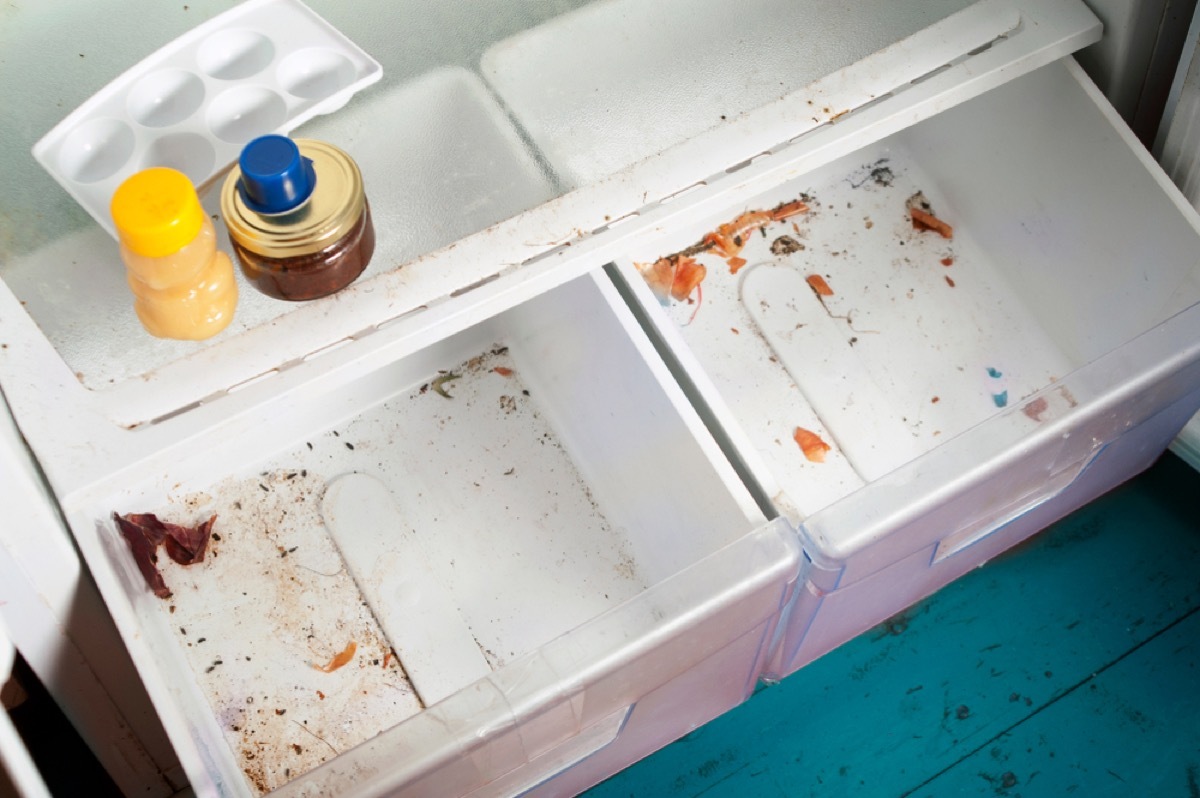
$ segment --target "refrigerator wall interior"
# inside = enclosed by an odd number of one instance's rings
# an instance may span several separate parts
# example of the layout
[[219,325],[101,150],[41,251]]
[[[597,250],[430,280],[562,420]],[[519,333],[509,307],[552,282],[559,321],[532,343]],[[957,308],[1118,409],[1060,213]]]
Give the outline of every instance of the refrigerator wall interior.
[[[831,647],[899,609],[950,578],[947,572],[995,553],[976,543],[1051,498],[1060,515],[1085,499],[1088,489],[1065,492],[1081,474],[1110,485],[1146,466],[1171,438],[1150,420],[1170,406],[1179,427],[1200,386],[1200,275],[1197,218],[1074,64],[1063,61],[1022,78],[691,227],[625,260],[620,271],[684,375],[779,509],[802,524],[805,549],[817,565],[809,593],[821,596],[891,568],[858,597],[882,615],[860,617],[849,598],[820,621],[837,628],[823,639]],[[666,283],[694,268],[683,251],[707,272],[696,290],[661,304],[649,283]],[[1092,461],[1110,442],[1141,429],[1143,445],[1124,461],[1091,471]],[[739,262],[705,244],[704,235],[741,225]],[[751,214],[799,199],[809,208],[782,221]],[[914,223],[914,204],[949,225],[948,236]],[[811,618],[798,611],[788,630],[800,638]],[[952,556],[960,562],[939,568],[945,579],[932,581],[925,571]]]
[[[48,340],[84,390],[77,397],[120,425],[146,424],[290,364],[331,343],[365,335],[406,314],[424,314],[466,290],[494,283],[492,293],[472,291],[489,309],[465,316],[458,329],[604,263],[624,238],[652,233],[651,215],[661,202],[700,182],[741,184],[737,167],[800,137],[847,121],[885,97],[899,101],[883,116],[902,127],[1098,37],[1098,23],[1079,0],[955,0],[903,5],[757,0],[752,11],[726,0],[708,0],[690,10],[602,0],[572,13],[575,4],[515,3],[483,16],[458,6],[412,0],[374,8],[314,4],[318,12],[382,65],[385,76],[334,114],[302,125],[295,134],[333,140],[362,163],[380,245],[364,277],[335,297],[300,305],[272,301],[245,287],[234,323],[205,344],[153,340],[136,327],[118,254],[108,238],[28,156],[29,146],[71,109],[138,59],[140,46],[153,51],[201,20],[200,9],[143,9],[119,3],[91,4],[74,15],[58,3],[25,7],[9,12],[0,42],[18,67],[0,74],[0,101],[15,112],[0,122],[0,136],[8,145],[0,165],[10,189],[0,200],[0,240],[5,241],[0,276],[32,320],[25,329]],[[721,63],[719,86],[701,94],[687,60],[668,55],[699,46]],[[561,121],[569,126],[567,137],[597,161],[592,167],[562,167]],[[658,131],[645,151],[611,135],[614,119],[621,128]],[[638,48],[618,47],[619,59],[594,48],[626,37]],[[129,36],[96,39],[96,30],[137,29],[136,48]],[[554,60],[576,51],[587,58],[571,65]],[[564,96],[593,98],[588,112]],[[628,87],[636,87],[636,103],[621,102]],[[665,110],[650,124],[647,108]],[[677,24],[662,24],[662,14],[678,16]],[[609,148],[592,148],[594,140],[612,140]]]
[[[194,785],[232,795],[264,794],[431,705],[532,656],[560,635],[567,649],[609,646],[619,666],[621,647],[612,639],[589,642],[586,623],[619,606],[661,621],[642,630],[654,640],[736,606],[743,592],[766,589],[772,597],[710,632],[715,648],[771,621],[798,566],[779,531],[748,548],[758,561],[733,554],[717,559],[718,581],[696,583],[708,596],[645,593],[764,525],[765,520],[662,366],[608,282],[587,276],[355,381],[322,380],[237,428],[196,430],[197,444],[147,458],[63,501],[70,522]],[[169,522],[190,525],[215,516],[210,550],[204,562],[183,567],[160,555],[157,565],[172,596],[153,596],[110,516],[152,511]],[[735,704],[752,685],[766,642],[763,630],[726,677],[740,686]],[[659,683],[642,681],[626,674],[622,708]],[[553,674],[586,693],[590,676],[573,664]],[[522,684],[536,707],[552,683]],[[685,673],[701,656],[678,653],[670,667]],[[556,743],[579,731],[549,722]],[[430,740],[457,747],[465,742],[445,733]],[[401,732],[400,742],[400,750],[420,745]]]

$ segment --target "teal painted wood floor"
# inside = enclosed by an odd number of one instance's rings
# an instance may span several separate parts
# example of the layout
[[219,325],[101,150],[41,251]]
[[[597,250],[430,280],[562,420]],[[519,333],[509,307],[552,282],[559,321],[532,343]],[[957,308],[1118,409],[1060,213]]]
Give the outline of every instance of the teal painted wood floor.
[[746,703],[589,791],[586,798],[624,798],[628,796],[1023,796],[1200,796],[1200,476],[1169,453],[1149,471],[1009,552],[776,685],[762,688]]

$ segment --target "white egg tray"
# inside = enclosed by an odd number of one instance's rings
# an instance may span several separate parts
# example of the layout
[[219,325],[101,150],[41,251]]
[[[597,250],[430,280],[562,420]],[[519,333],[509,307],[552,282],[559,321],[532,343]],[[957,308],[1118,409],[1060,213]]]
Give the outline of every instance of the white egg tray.
[[109,210],[110,197],[123,180],[138,170],[163,165],[185,173],[198,186],[203,186],[236,160],[244,143],[267,133],[286,133],[315,116],[339,109],[358,91],[382,78],[382,66],[299,0],[250,0],[204,23],[150,55],[86,101],[34,145],[33,156],[110,234],[114,232]]

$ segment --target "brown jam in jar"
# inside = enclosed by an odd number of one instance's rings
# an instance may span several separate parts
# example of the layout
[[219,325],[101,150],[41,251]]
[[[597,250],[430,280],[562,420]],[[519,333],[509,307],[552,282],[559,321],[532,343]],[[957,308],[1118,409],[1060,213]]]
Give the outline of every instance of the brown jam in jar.
[[273,258],[242,248],[235,241],[233,247],[247,279],[262,293],[275,298],[293,301],[309,300],[332,294],[355,280],[366,267],[374,251],[375,235],[368,205],[364,205],[363,212],[358,223],[350,232],[326,249],[314,253],[286,258]]
[[337,292],[354,281],[367,267],[375,248],[375,233],[359,170],[351,157],[329,143],[271,135],[250,142],[227,179],[221,197],[221,207],[235,253],[248,280],[262,293],[278,299],[297,301],[316,299]]

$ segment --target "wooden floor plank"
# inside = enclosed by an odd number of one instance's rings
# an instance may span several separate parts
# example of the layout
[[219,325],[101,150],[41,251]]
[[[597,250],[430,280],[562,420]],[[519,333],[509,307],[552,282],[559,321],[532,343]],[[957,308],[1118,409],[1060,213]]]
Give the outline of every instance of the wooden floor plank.
[[1082,683],[917,790],[915,796],[992,794],[1013,797],[1050,795],[1115,796],[1200,796],[1200,611],[1193,610],[1146,643]]
[[704,796],[902,795],[951,770],[1009,729],[1015,728],[1200,606],[1200,516],[1192,501],[1200,492],[1200,477],[1170,455],[1141,477],[1069,517],[1017,551],[1000,558],[776,685],[762,690],[747,703],[593,789],[590,798],[626,796]]

